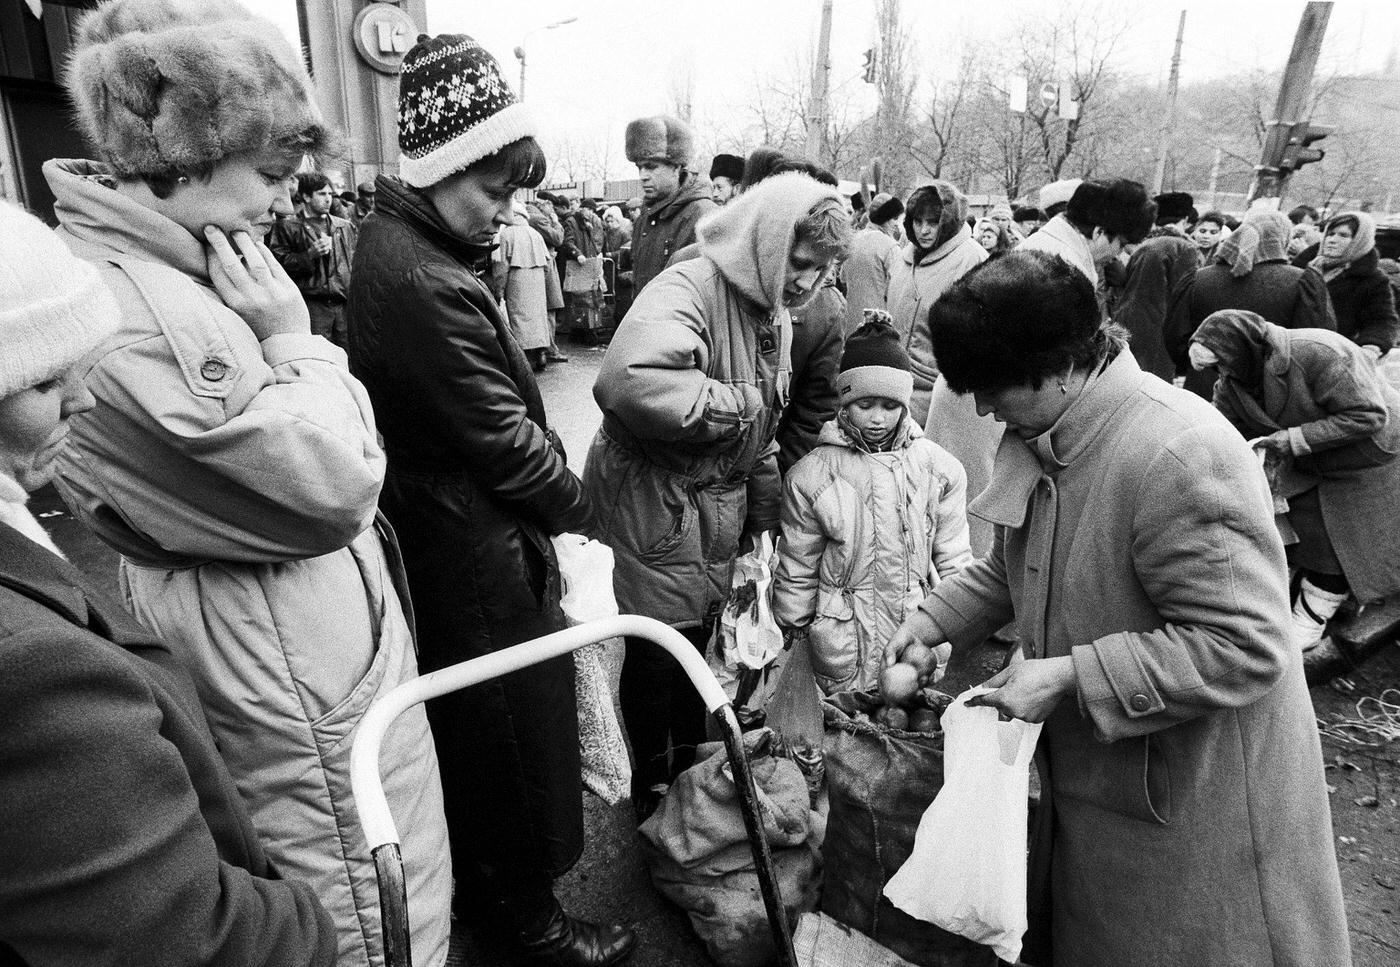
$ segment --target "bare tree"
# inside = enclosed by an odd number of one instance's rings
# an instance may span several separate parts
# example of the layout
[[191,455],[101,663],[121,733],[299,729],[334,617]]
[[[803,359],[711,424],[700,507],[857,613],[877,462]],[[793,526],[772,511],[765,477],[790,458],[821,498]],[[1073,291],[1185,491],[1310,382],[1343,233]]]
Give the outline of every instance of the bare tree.
[[965,155],[974,154],[968,150],[975,142],[969,136],[971,108],[976,85],[983,80],[977,69],[980,53],[968,48],[961,56],[958,69],[953,78],[935,86],[921,126],[916,130],[909,146],[910,155],[933,178],[944,178],[944,170],[960,150]]
[[910,187],[913,176],[911,150],[914,126],[912,116],[913,98],[917,83],[917,70],[914,65],[912,36],[902,14],[902,0],[875,0],[877,108],[869,154],[883,158],[886,186],[902,191]]

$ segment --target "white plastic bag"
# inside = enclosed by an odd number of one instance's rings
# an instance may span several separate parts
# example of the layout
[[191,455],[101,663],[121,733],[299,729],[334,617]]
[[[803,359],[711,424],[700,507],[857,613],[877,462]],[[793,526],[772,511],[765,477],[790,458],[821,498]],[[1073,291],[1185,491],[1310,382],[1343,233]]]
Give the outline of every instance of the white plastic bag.
[[[575,650],[576,700],[579,722],[583,786],[611,805],[617,805],[630,795],[631,770],[626,747],[616,713],[604,659],[608,641]],[[562,589],[561,608],[570,621],[577,624],[618,615],[618,609],[612,584],[613,552],[605,545],[576,534],[562,534],[552,539],[560,569]]]
[[1029,766],[1042,725],[1016,720],[1001,722],[996,708],[966,706],[966,699],[990,690],[978,687],[964,691],[943,714],[945,783],[921,820],[911,856],[885,886],[884,895],[898,908],[917,918],[991,947],[1003,961],[1017,962],[1027,924],[1027,837]]
[[738,557],[734,564],[730,597],[722,612],[720,621],[722,653],[725,664],[753,670],[764,668],[783,652],[784,642],[782,632],[773,616],[771,606],[774,545],[771,533],[765,531],[755,549]]

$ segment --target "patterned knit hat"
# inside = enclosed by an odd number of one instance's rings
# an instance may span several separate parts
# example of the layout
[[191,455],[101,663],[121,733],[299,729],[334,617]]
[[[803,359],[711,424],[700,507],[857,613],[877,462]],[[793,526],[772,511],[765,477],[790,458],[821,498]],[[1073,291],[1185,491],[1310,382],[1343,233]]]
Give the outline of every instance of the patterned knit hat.
[[116,329],[120,317],[116,302],[92,265],[75,257],[54,232],[33,216],[8,203],[0,202],[0,347],[0,398],[47,381],[64,372]]
[[525,106],[520,103],[504,79],[497,61],[473,39],[465,35],[444,34],[437,37],[421,36],[404,60],[400,80],[398,116],[401,178],[415,188],[426,188],[522,139],[537,136],[537,126]]
[[877,397],[892,399],[908,407],[912,396],[913,384],[909,357],[887,311],[875,309],[864,309],[864,323],[847,338],[836,383],[839,405],[844,406],[862,398]]

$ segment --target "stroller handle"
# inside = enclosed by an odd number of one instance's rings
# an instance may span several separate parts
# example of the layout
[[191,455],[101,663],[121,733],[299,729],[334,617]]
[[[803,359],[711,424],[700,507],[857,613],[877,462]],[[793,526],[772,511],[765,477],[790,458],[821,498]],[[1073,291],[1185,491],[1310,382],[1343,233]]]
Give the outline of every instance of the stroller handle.
[[624,635],[652,640],[678,660],[712,715],[729,702],[699,651],[681,633],[655,619],[632,614],[595,620],[511,648],[481,656],[416,678],[394,688],[371,707],[359,725],[351,753],[351,788],[370,851],[400,840],[379,775],[378,765],[383,737],[400,714],[418,703],[565,655],[588,645]]

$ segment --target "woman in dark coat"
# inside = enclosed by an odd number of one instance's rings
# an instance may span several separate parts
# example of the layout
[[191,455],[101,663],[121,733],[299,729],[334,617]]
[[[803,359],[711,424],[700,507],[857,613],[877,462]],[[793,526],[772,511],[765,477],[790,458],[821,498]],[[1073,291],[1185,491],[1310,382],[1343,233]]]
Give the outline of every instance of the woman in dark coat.
[[1212,370],[1193,370],[1187,355],[1189,343],[1201,321],[1217,310],[1236,309],[1254,312],[1273,323],[1287,329],[1307,328],[1338,329],[1326,287],[1319,275],[1287,264],[1287,247],[1293,226],[1286,216],[1278,212],[1250,211],[1241,225],[1216,251],[1214,262],[1181,279],[1172,292],[1164,334],[1167,350],[1181,375],[1186,375],[1185,388],[1210,400],[1217,374]]
[[[350,292],[351,364],[373,400],[389,461],[381,508],[399,533],[419,630],[419,665],[425,673],[565,628],[551,535],[592,530],[592,508],[547,422],[534,375],[479,273],[498,226],[509,223],[515,190],[540,184],[547,170],[530,122],[488,53],[467,36],[445,35],[420,41],[405,58],[399,105],[402,180],[380,176],[376,213],[364,223]],[[580,758],[572,659],[566,656],[428,703],[441,769],[460,913],[490,922],[497,914],[482,901],[499,901],[529,964],[602,966],[629,954],[636,936],[624,927],[591,925],[565,916],[552,892],[552,878],[575,863],[582,847]],[[469,92],[443,109],[435,92],[443,85]]]
[[1194,366],[1215,365],[1221,374],[1214,393],[1215,406],[1265,455],[1275,499],[1288,503],[1279,520],[1292,564],[1302,569],[1302,582],[1293,612],[1294,640],[1305,652],[1318,644],[1326,623],[1351,591],[1364,605],[1400,591],[1400,517],[1395,512],[1400,475],[1400,394],[1386,381],[1363,349],[1339,334],[1315,330],[1284,330],[1249,312],[1222,311],[1204,320],[1189,349]]
[[1360,212],[1344,212],[1326,222],[1319,252],[1309,265],[1326,281],[1337,323],[1337,331],[1363,347],[1375,358],[1382,356],[1394,346],[1400,327],[1389,279],[1379,266],[1379,256],[1375,248],[1375,224],[1370,215]]

